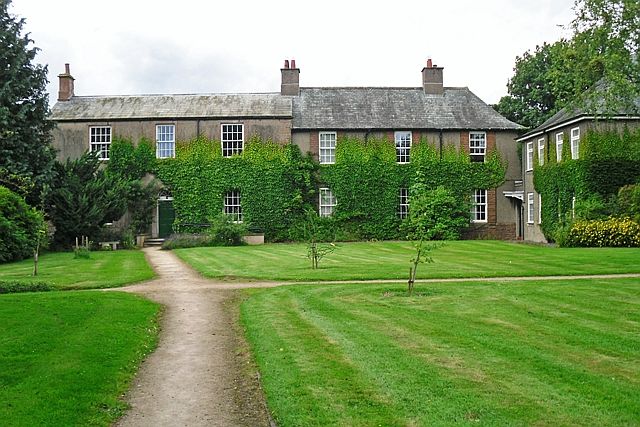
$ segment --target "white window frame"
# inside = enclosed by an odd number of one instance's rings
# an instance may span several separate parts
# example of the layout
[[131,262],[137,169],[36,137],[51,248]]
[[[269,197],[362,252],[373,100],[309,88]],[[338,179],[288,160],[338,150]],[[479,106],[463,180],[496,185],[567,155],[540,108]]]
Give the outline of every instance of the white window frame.
[[557,162],[561,162],[562,158],[562,154],[564,139],[564,133],[562,132],[558,132],[560,133],[556,133],[556,158]]
[[469,132],[469,153],[472,159],[479,162],[481,157],[481,159],[484,163],[486,154],[487,140],[486,132],[477,131]]
[[534,222],[535,205],[534,200],[534,194],[535,193],[531,192],[527,194],[527,223],[529,224],[533,224]]
[[528,142],[526,145],[526,171],[530,171],[533,170],[533,142]]
[[97,152],[99,160],[109,160],[110,156],[110,146],[112,142],[112,126],[89,126],[89,146],[91,152]]
[[409,212],[409,189],[405,187],[401,187],[399,190],[399,204],[398,217],[401,219],[407,219]]
[[538,138],[538,163],[540,166],[544,165],[545,145],[545,140],[544,138],[540,138],[539,140]]
[[222,123],[220,128],[222,156],[225,157],[242,154],[244,147],[244,124],[240,123]]
[[541,194],[538,194],[538,224],[542,224],[542,198]]
[[158,159],[171,158],[175,157],[175,124],[156,124],[156,156]]
[[335,154],[337,142],[337,132],[319,132],[319,164],[335,164]]
[[410,161],[410,152],[412,144],[412,131],[395,131],[394,136],[396,152],[396,162],[399,164],[408,164]]
[[579,126],[571,129],[571,158],[574,159],[579,159],[580,134],[580,130]]
[[471,222],[476,223],[486,223],[488,216],[488,193],[486,189],[475,189],[472,194],[472,201]]
[[335,207],[337,204],[337,200],[330,188],[324,187],[319,189],[319,217],[331,217],[334,213]]
[[243,223],[243,218],[241,200],[241,194],[240,190],[234,189],[236,190],[230,190],[225,193],[223,197],[223,211],[225,215],[229,216],[234,223]]

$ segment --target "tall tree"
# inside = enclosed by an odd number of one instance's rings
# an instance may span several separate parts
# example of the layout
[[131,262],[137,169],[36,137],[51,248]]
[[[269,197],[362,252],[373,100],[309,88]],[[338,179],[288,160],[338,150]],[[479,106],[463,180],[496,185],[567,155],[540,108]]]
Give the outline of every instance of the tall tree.
[[[552,44],[544,44],[516,58],[514,73],[507,86],[509,95],[501,99],[495,108],[508,118],[529,127],[536,127],[564,106],[580,107],[593,112],[597,109],[603,114],[614,113],[622,109],[629,111],[637,107],[636,101],[640,95],[640,66],[638,60],[638,45],[640,37],[640,3],[636,0],[576,0],[574,7],[576,16],[572,22],[573,36],[568,40],[563,39]],[[603,87],[595,88],[597,82],[603,82]]]
[[35,203],[40,200],[39,195],[50,179],[55,154],[51,144],[50,132],[53,126],[47,119],[48,111],[48,96],[46,92],[46,67],[33,63],[38,49],[32,46],[33,41],[29,38],[29,34],[22,35],[22,29],[25,21],[10,14],[8,10],[11,0],[0,0],[0,183],[26,195],[29,202]]

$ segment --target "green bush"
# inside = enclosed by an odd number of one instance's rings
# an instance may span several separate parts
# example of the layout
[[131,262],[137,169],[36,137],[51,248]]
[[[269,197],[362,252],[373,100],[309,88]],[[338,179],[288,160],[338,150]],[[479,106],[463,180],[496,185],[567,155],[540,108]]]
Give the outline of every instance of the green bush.
[[208,231],[208,233],[216,244],[220,246],[237,246],[244,245],[243,237],[247,232],[247,226],[241,223],[234,223],[229,216],[221,213],[213,218],[210,223],[211,225]]
[[628,216],[640,223],[640,184],[636,184],[634,185],[627,185],[620,188],[616,200],[616,214],[619,216]]
[[565,240],[562,245],[569,247],[636,247],[640,246],[640,224],[628,218],[612,218],[604,220],[595,220],[591,221],[579,220],[573,223]]
[[414,240],[458,240],[464,228],[468,227],[470,220],[470,201],[467,195],[457,194],[441,185],[432,190],[424,189],[422,185],[417,185],[412,188],[411,206],[408,224],[410,238]]
[[5,262],[23,259],[32,255],[38,238],[38,233],[43,227],[44,220],[41,214],[36,210],[28,206],[26,202],[21,197],[4,187],[0,186],[0,262]]
[[201,234],[182,233],[178,234],[173,234],[163,242],[162,249],[169,250],[184,248],[219,246],[212,236],[205,234]]
[[31,292],[42,292],[55,290],[54,289],[53,285],[45,282],[29,282],[7,281],[0,281],[0,294],[14,293]]

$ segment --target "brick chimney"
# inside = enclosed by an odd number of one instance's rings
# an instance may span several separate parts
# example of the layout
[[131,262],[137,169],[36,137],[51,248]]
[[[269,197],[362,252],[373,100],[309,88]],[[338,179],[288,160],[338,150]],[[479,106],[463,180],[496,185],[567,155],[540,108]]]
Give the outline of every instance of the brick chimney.
[[299,96],[300,92],[299,78],[300,70],[296,66],[295,60],[291,60],[291,65],[289,60],[285,60],[284,64],[284,68],[281,69],[281,95],[290,96]]
[[441,95],[444,93],[443,82],[443,67],[439,67],[433,64],[431,58],[427,59],[427,65],[422,70],[422,83],[425,94],[437,95]]
[[65,66],[65,72],[58,75],[59,79],[59,88],[58,101],[67,101],[74,96],[74,79],[70,73],[70,67],[68,63]]

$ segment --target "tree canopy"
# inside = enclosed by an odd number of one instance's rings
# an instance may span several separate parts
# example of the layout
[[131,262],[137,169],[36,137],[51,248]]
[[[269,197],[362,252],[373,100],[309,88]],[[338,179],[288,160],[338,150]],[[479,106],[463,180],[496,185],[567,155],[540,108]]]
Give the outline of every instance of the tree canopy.
[[38,49],[33,46],[28,34],[22,35],[24,19],[18,19],[9,13],[10,0],[1,0],[0,5],[0,78],[0,183],[24,194],[32,203],[39,200],[39,194],[50,179],[55,154],[51,144],[51,134],[52,124],[47,121],[48,105],[46,66],[33,63]]
[[[576,15],[570,26],[573,32],[571,39],[562,39],[552,44],[544,43],[516,58],[513,76],[507,85],[509,95],[502,98],[495,108],[509,119],[529,127],[536,127],[564,106],[575,106],[586,110],[599,108],[601,114],[611,114],[623,110],[630,111],[637,107],[634,101],[640,97],[640,65],[638,61],[638,49],[640,41],[640,3],[636,0],[576,0],[574,7]],[[590,90],[600,81],[606,82],[606,90]]]

